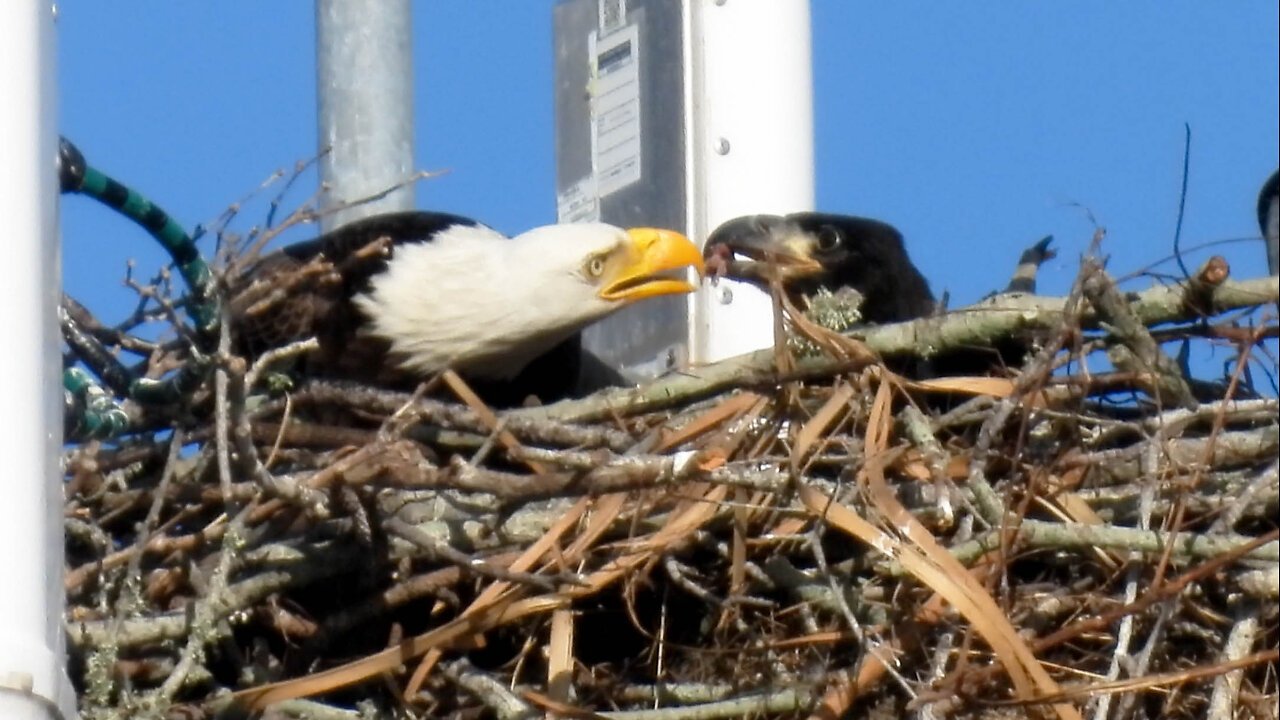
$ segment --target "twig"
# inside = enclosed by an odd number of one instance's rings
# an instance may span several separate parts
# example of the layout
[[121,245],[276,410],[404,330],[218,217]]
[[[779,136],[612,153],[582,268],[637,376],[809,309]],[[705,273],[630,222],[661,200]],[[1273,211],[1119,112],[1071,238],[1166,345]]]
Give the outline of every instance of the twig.
[[272,349],[261,354],[254,362],[245,376],[244,382],[246,389],[251,390],[256,386],[261,374],[273,365],[287,359],[319,350],[319,342],[316,338],[312,337],[306,339],[290,343],[284,346]]
[[[1169,545],[1172,534],[1163,531],[1096,525],[1054,523],[1033,519],[1024,519],[1018,529],[1017,542],[1024,547],[1052,549],[1083,549],[1098,547],[1114,550],[1126,550],[1151,555],[1162,553]],[[1250,537],[1223,535],[1199,535],[1183,532],[1177,537],[1174,546],[1175,558],[1214,558],[1252,543],[1255,539]],[[950,548],[951,553],[963,562],[969,562],[1000,547],[1001,532],[994,531]],[[1263,562],[1280,562],[1280,547],[1273,543],[1252,550],[1248,555],[1250,559]],[[895,566],[893,573],[899,573]]]
[[389,518],[382,523],[388,531],[412,543],[425,551],[429,558],[440,558],[483,577],[528,585],[547,591],[554,590],[562,582],[566,581],[581,583],[581,578],[554,578],[543,575],[511,571],[476,559],[436,540],[418,528],[397,518]]

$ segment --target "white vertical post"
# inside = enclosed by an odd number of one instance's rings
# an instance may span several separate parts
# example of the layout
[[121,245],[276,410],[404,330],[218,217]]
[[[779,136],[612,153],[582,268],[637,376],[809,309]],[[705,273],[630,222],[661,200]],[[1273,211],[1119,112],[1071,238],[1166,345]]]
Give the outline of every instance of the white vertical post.
[[[317,85],[319,150],[329,149],[320,162],[320,178],[328,187],[322,198],[325,207],[373,196],[408,178],[413,173],[414,151],[411,9],[409,0],[316,0]],[[370,215],[415,208],[415,185],[409,184],[377,200],[325,216],[320,224],[325,231]]]
[[48,0],[8,0],[0,4],[0,94],[8,104],[0,132],[0,215],[5,219],[8,239],[5,261],[8,280],[5,300],[0,305],[0,334],[9,345],[0,356],[0,392],[8,419],[0,433],[0,454],[6,469],[0,473],[0,656],[0,717],[25,719],[75,717],[75,697],[64,671],[62,484],[57,455],[62,441],[60,360],[56,310],[60,297],[60,270],[57,228],[56,134],[53,9]]
[[[688,175],[690,188],[689,227],[694,237],[703,239],[722,222],[744,214],[772,213],[781,214],[814,209],[812,67],[808,0],[686,0],[686,127],[691,129]],[[702,287],[691,300],[692,358],[695,362],[711,362],[772,344],[771,302],[767,294],[751,286],[723,281],[716,287]]]

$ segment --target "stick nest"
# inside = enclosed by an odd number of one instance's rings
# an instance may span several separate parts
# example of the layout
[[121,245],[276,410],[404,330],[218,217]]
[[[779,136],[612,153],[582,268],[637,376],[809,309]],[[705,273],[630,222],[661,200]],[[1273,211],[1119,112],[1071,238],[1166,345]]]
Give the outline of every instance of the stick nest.
[[[266,708],[271,717],[768,717],[1082,717],[1274,717],[1277,700],[1277,362],[1262,339],[1276,337],[1276,278],[1239,282],[1200,276],[1124,297],[1098,263],[1087,258],[1069,297],[998,296],[979,306],[852,336],[833,333],[780,305],[786,328],[822,351],[797,360],[783,341],[776,348],[624,389],[542,407],[492,412],[448,372],[412,394],[317,380],[273,386],[271,367],[306,344],[254,359],[219,353],[181,406],[132,408],[136,430],[121,439],[68,444],[66,455],[67,626],[73,675],[85,717],[234,717]],[[962,347],[993,347],[1012,336],[1035,337],[1034,351],[1020,369],[913,381],[895,372]],[[1162,351],[1178,340],[1234,357],[1224,378],[1193,379]],[[185,362],[181,344],[128,343],[120,333],[103,341],[119,352],[146,352],[152,376]],[[1086,358],[1105,352],[1111,365],[1104,373]]]

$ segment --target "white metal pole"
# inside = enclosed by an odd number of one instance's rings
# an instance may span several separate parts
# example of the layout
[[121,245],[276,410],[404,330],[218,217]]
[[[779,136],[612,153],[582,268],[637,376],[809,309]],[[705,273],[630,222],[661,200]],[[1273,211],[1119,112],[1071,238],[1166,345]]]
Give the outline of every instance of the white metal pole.
[[[814,209],[813,118],[810,17],[808,0],[686,0],[686,61],[688,126],[693,131],[688,173],[691,194],[689,228],[701,240],[721,222],[743,214],[786,213]],[[770,345],[772,341],[771,303],[767,294],[751,286],[723,281],[716,287],[702,287],[691,300],[692,360],[708,363]]]
[[9,104],[0,127],[0,212],[8,231],[5,259],[8,280],[5,300],[0,305],[0,335],[10,344],[0,356],[0,390],[9,420],[0,431],[0,455],[6,467],[0,474],[0,648],[0,717],[22,719],[75,717],[75,695],[66,677],[63,618],[63,499],[58,454],[61,443],[61,375],[56,311],[60,296],[60,267],[57,237],[56,120],[55,110],[53,8],[47,0],[9,0],[0,4],[0,94]]
[[[414,145],[411,9],[409,0],[316,0],[317,86],[319,143],[321,152],[328,150],[319,163],[321,179],[328,187],[322,198],[325,207],[373,196],[407,179],[413,171]],[[415,208],[415,185],[409,184],[377,200],[323,217],[321,225],[325,231],[370,215]]]

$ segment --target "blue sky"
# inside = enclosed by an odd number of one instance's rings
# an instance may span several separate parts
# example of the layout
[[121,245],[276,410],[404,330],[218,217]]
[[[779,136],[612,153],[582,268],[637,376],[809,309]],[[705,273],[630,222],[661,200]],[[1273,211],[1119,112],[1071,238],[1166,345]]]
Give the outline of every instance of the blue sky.
[[[812,0],[817,208],[878,217],[902,229],[913,257],[938,293],[950,291],[954,308],[1004,284],[1021,247],[1051,233],[1061,254],[1042,273],[1042,293],[1064,294],[1094,230],[1082,206],[1107,228],[1111,271],[1124,276],[1170,254],[1177,215],[1185,122],[1194,133],[1183,246],[1233,238],[1241,241],[1213,249],[1229,258],[1236,278],[1266,273],[1254,212],[1257,191],[1280,158],[1280,13],[1275,2],[878,3]],[[81,146],[92,164],[143,191],[188,227],[212,219],[271,175],[316,151],[313,12],[310,2],[223,0],[217,3],[61,1],[58,8],[60,130]],[[417,165],[449,173],[418,186],[418,206],[470,215],[509,233],[555,221],[552,89],[551,1],[437,0],[414,3]],[[127,258],[149,272],[164,260],[142,232],[83,198],[66,198],[63,207],[65,288],[109,322],[125,317],[133,305],[120,283]],[[262,221],[266,209],[250,203],[239,227]],[[299,202],[315,188],[313,179],[288,197]]]

